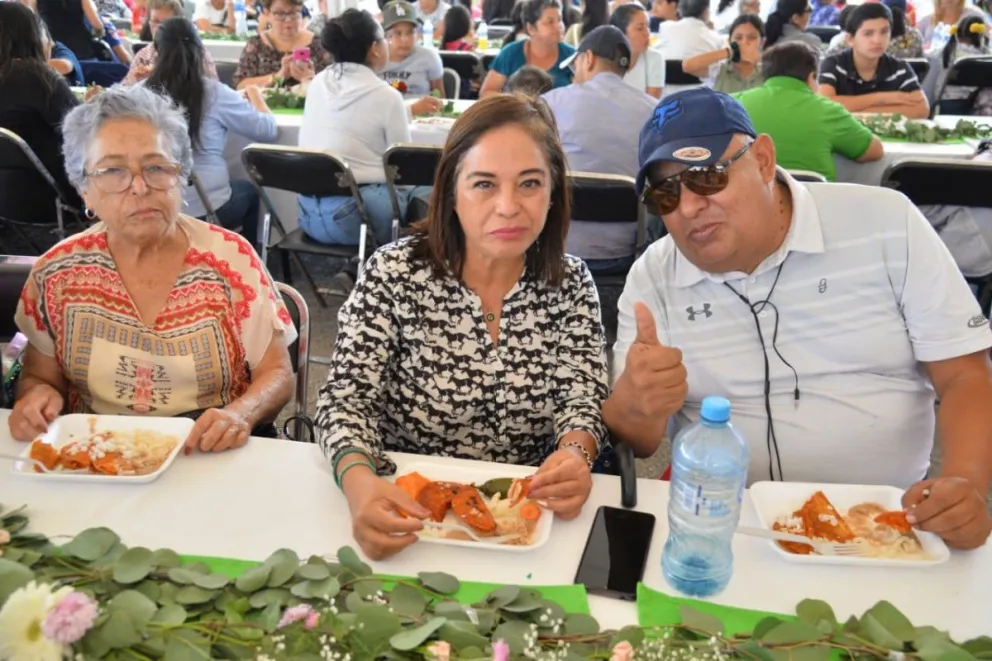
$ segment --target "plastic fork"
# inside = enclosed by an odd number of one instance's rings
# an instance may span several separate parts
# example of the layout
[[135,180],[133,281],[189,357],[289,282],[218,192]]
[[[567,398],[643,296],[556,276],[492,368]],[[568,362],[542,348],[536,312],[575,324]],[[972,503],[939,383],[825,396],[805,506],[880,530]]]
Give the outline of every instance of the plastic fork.
[[433,521],[424,521],[425,529],[430,529],[442,531],[452,531],[464,533],[471,537],[474,541],[491,544],[501,544],[520,538],[521,534],[513,534],[496,537],[488,537],[480,536],[468,527],[455,524],[440,523]]
[[2,459],[19,462],[24,462],[33,464],[36,468],[40,469],[43,473],[61,474],[80,473],[88,473],[89,469],[68,469],[50,470],[40,461],[24,456],[0,453],[0,459]]
[[736,529],[737,533],[750,536],[781,541],[805,544],[811,546],[817,554],[824,556],[862,556],[866,553],[860,543],[835,543],[811,538],[804,536],[763,528],[740,526]]

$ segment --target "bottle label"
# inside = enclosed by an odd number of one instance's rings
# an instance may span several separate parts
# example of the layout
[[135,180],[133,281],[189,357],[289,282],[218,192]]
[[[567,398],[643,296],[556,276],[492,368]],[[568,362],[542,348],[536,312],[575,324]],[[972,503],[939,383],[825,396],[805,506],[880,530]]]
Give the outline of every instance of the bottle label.
[[[671,497],[686,511],[700,517],[724,517],[732,514],[732,500],[727,498],[727,493],[723,490],[716,492],[704,489],[703,485],[699,485],[673,480],[671,484]],[[743,485],[735,495],[739,504],[743,494]]]

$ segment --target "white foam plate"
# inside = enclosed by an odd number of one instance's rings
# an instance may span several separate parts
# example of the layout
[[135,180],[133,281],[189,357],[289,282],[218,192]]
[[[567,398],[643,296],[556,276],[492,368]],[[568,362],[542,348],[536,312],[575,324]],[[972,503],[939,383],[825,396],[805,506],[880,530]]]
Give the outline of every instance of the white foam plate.
[[[902,510],[901,499],[904,491],[896,487],[881,485],[859,485],[771,482],[766,481],[753,484],[748,491],[758,515],[761,526],[770,529],[779,517],[790,514],[801,507],[816,491],[822,491],[834,506],[843,514],[853,506],[867,502],[875,502],[891,510]],[[820,564],[914,568],[931,566],[948,562],[951,551],[937,534],[914,530],[924,550],[933,559],[925,560],[839,556],[802,555],[791,553],[781,548],[775,541],[769,539],[768,543],[780,557],[787,561],[799,564]]]
[[[108,475],[83,472],[62,472],[40,473],[35,471],[34,464],[28,461],[13,462],[12,472],[22,476],[49,482],[71,482],[131,484],[152,482],[168,469],[177,456],[194,424],[193,420],[186,418],[69,414],[58,418],[50,425],[48,431],[39,438],[59,449],[71,441],[85,439],[95,432],[121,430],[149,429],[178,438],[177,444],[157,471],[143,475]],[[25,458],[30,457],[30,442],[19,455]]]
[[[396,477],[416,471],[431,481],[446,481],[469,484],[480,484],[495,478],[523,478],[535,474],[537,469],[532,467],[497,464],[467,467],[427,463],[418,463],[406,467]],[[482,548],[506,552],[527,552],[544,546],[550,538],[554,515],[550,510],[542,509],[542,515],[538,522],[537,538],[532,545],[510,545],[442,538],[429,535],[420,535],[421,542],[435,544],[481,549]],[[463,525],[461,521],[450,509],[444,523]]]

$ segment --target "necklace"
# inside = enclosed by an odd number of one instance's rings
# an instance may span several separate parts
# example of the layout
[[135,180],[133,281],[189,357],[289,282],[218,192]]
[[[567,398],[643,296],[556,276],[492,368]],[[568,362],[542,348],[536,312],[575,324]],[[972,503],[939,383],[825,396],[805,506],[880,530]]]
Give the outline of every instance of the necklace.
[[492,312],[487,312],[485,315],[485,319],[487,323],[491,323],[495,321],[495,314]]

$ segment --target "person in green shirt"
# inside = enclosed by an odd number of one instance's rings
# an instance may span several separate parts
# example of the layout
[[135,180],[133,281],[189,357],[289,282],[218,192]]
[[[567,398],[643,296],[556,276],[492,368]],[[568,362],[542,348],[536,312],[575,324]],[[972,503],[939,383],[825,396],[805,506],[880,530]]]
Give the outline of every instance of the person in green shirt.
[[787,170],[804,170],[818,172],[833,182],[836,178],[834,152],[861,163],[881,159],[884,153],[881,141],[855,117],[840,104],[817,94],[817,77],[820,55],[817,50],[802,42],[793,41],[781,44],[765,51],[762,58],[762,70],[767,79],[763,86],[734,95],[748,112],[757,132],[769,134],[775,144],[777,163]]

